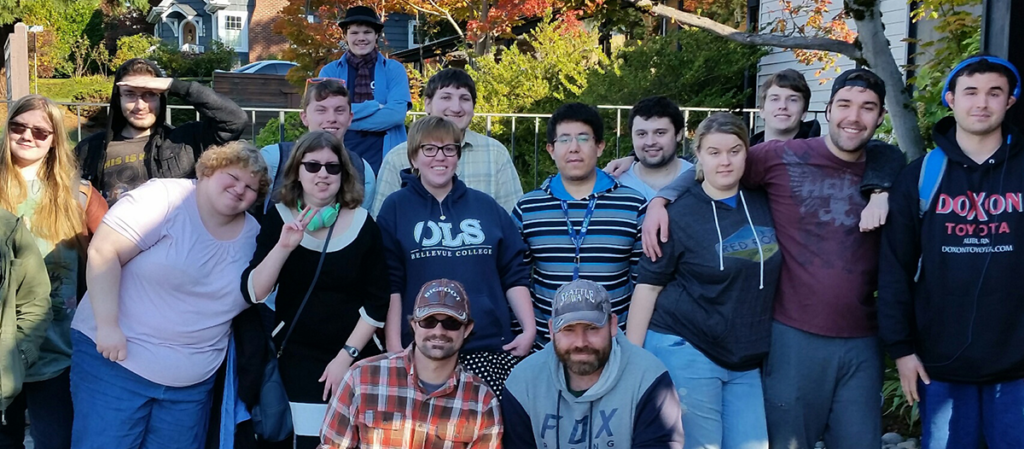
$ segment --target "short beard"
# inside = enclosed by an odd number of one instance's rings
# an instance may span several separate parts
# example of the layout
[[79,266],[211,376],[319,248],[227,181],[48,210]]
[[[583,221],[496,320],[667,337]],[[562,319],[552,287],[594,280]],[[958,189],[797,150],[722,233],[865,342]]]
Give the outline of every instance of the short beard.
[[[650,163],[650,159],[643,157],[638,157],[639,162],[645,167],[649,169],[655,169],[663,167],[669,164],[676,157],[674,153],[669,153],[665,152],[663,157],[659,160],[655,161],[657,163]],[[642,148],[640,151],[643,152]]]
[[873,135],[869,135],[852,148],[849,148],[842,145],[838,138],[838,133],[832,133],[830,130],[829,137],[830,139],[835,146],[837,148],[841,151],[848,153],[854,153],[863,150],[871,139]]
[[[588,376],[597,372],[606,365],[610,357],[610,344],[607,349],[601,350],[594,348],[580,348],[576,349],[562,350],[555,348],[556,354],[561,363],[573,374],[581,376]],[[572,360],[571,355],[575,353],[579,353],[595,355],[595,359],[591,361],[578,361]]]

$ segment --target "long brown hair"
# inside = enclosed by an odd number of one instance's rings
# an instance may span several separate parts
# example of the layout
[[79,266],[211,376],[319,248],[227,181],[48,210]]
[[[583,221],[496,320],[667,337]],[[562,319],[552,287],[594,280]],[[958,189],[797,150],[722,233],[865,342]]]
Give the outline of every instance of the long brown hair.
[[326,131],[312,131],[299,138],[285,166],[284,177],[281,188],[278,192],[276,200],[290,208],[298,208],[298,201],[302,199],[303,190],[299,177],[302,161],[305,154],[323,149],[328,149],[337,156],[342,167],[341,175],[341,185],[334,199],[345,209],[354,209],[362,204],[364,196],[364,191],[360,176],[356,173],[348,151],[341,140]]
[[16,214],[18,206],[26,200],[29,192],[27,183],[14,163],[10,142],[10,125],[14,119],[28,112],[39,110],[44,112],[51,124],[53,133],[50,148],[39,167],[37,177],[42,184],[42,197],[32,216],[30,229],[36,237],[54,243],[70,239],[82,231],[83,227],[84,212],[78,200],[77,165],[63,121],[63,114],[58,105],[48,98],[38,95],[28,95],[15,102],[10,110],[0,142],[0,207]]

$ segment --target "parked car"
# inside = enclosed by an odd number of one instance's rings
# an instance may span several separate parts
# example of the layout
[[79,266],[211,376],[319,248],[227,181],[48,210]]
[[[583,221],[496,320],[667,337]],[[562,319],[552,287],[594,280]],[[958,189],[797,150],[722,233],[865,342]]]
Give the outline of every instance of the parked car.
[[251,63],[234,70],[231,72],[240,73],[245,73],[271,75],[285,75],[293,67],[297,66],[297,64],[289,61],[271,60],[265,60]]

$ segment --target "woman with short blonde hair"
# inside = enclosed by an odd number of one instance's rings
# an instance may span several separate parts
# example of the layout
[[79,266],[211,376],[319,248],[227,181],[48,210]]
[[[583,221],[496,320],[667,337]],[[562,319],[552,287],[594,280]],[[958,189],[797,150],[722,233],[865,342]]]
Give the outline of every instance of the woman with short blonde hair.
[[234,142],[206,150],[197,163],[198,179],[153,179],[121,196],[105,217],[89,249],[87,281],[89,289],[72,324],[73,347],[71,385],[76,414],[72,445],[77,448],[169,448],[192,449],[204,446],[210,413],[215,372],[226,357],[232,319],[248,306],[238,290],[238,279],[255,249],[259,224],[245,212],[266,192],[270,180],[259,150],[246,142]]

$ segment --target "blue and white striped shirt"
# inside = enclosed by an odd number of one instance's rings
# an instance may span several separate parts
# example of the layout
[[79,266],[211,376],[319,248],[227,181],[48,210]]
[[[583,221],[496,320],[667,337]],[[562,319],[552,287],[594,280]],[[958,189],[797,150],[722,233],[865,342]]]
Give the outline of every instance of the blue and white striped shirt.
[[603,286],[610,293],[612,310],[618,317],[620,328],[625,329],[626,317],[636,278],[636,268],[642,255],[641,226],[646,207],[646,198],[635,190],[621,185],[600,170],[592,194],[582,199],[574,199],[566,192],[559,175],[548,178],[539,189],[529,192],[518,201],[512,213],[514,221],[519,228],[528,247],[526,259],[531,268],[531,288],[537,331],[535,346],[538,350],[550,340],[548,325],[554,296],[557,289],[573,279],[575,246],[569,235],[565,214],[560,201],[567,201],[569,217],[575,232],[579,232],[591,198],[596,197],[594,210],[587,233],[580,250],[580,278],[591,280]]

